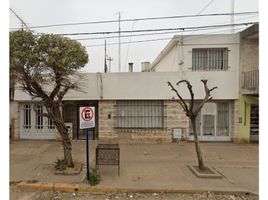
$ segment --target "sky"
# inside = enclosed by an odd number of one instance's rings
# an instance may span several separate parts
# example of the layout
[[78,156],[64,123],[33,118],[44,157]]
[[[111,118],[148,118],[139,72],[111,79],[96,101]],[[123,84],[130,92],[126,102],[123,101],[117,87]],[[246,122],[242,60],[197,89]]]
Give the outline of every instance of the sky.
[[[202,10],[201,14],[216,13],[231,13],[231,0],[126,0],[100,0],[96,1],[90,0],[48,0],[44,1],[38,0],[10,0],[9,5],[23,20],[29,27],[34,26],[57,24],[73,23],[108,20],[118,20],[120,11],[122,21],[126,19],[183,15],[188,15],[199,14]],[[121,44],[121,72],[128,72],[128,62],[134,63],[134,71],[141,71],[141,62],[147,61],[152,62],[175,34],[183,35],[194,34],[190,32],[173,32],[172,33],[155,35],[125,37],[121,37],[121,42],[128,44]],[[105,37],[116,36],[113,38],[107,38],[107,55],[113,59],[111,62],[111,72],[119,72],[118,34],[109,35],[106,34],[102,35],[91,35],[67,36],[73,39],[80,39],[101,37],[103,39],[79,40],[85,46],[89,56],[89,61],[83,71],[90,72],[103,72],[104,68],[104,49]],[[209,17],[183,18],[159,20],[137,21],[121,22],[121,30],[152,29],[185,27],[190,26],[199,26],[230,23],[230,16],[221,16],[219,17]],[[108,31],[118,31],[119,25],[118,21],[113,23],[99,24],[92,24],[72,26],[67,26],[43,28],[32,28],[37,33],[52,33],[56,34],[69,33]],[[234,0],[234,12],[258,11],[258,1],[254,0]],[[251,15],[235,16],[235,23],[239,23],[253,21],[258,21],[258,14]],[[16,28],[21,27],[21,23],[10,10],[10,28]],[[203,31],[202,33],[217,33],[230,32],[231,28],[227,28],[215,29]],[[134,43],[127,43],[131,42],[151,39],[162,39],[157,41]],[[125,33],[125,35],[136,35],[141,33]],[[239,31],[241,28],[234,31]],[[107,64],[109,68],[108,60]]]

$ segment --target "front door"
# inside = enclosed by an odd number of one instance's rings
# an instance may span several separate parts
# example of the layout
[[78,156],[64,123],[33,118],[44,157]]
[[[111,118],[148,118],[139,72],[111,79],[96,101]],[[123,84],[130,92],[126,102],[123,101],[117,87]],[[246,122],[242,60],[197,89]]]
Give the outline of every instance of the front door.
[[64,101],[63,111],[63,115],[65,122],[71,124],[73,129],[72,131],[73,135],[73,139],[78,140],[84,140],[86,137],[86,133],[85,129],[80,129],[79,126],[80,126],[79,121],[79,108],[82,107],[90,106],[95,107],[95,128],[93,128],[89,129],[89,139],[92,140],[97,140],[98,138],[98,102],[96,101],[78,101],[70,102],[66,101],[65,103]]
[[215,140],[216,124],[216,104],[214,103],[206,103],[203,107],[201,111],[201,138],[199,139],[208,141],[213,140],[211,141]]
[[[229,141],[231,140],[229,128],[229,121],[230,117],[229,110],[229,103],[214,103],[210,102],[212,103],[206,103],[201,110],[201,111],[198,115],[196,121],[197,132],[199,136],[200,141]],[[189,138],[190,140],[194,140],[194,138],[191,127],[190,125],[190,133]]]
[[258,105],[251,105],[250,120],[250,142],[258,142],[259,140],[259,109]]

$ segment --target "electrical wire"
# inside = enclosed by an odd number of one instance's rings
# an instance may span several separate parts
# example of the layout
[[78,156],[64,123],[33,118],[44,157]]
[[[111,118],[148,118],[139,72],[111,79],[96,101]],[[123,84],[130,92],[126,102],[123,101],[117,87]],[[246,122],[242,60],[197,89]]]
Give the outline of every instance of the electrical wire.
[[[152,17],[142,18],[124,19],[120,20],[120,22],[138,21],[153,20],[173,19],[180,18],[184,18],[203,17],[220,16],[237,15],[243,15],[260,13],[257,11],[250,11],[246,12],[228,13],[221,13],[203,14],[185,15],[180,15],[161,17]],[[31,26],[28,28],[32,29],[45,28],[53,27],[70,26],[82,25],[97,24],[113,23],[117,23],[119,21],[117,20],[101,20],[99,21],[84,22],[72,23],[55,24],[45,25]],[[10,28],[10,30],[19,29],[21,29],[17,27],[12,27],[14,28]]]
[[[168,32],[153,33],[149,33],[137,34],[125,35],[121,35],[121,37],[127,37],[128,39],[128,37],[145,36],[157,35],[166,34],[177,33],[186,32],[184,31],[166,31]],[[118,36],[111,36],[107,37],[97,37],[81,38],[76,38],[75,40],[81,41],[88,40],[95,40],[102,39],[100,40],[108,38],[110,39],[113,38],[118,38]],[[239,18],[241,19],[236,19],[236,21],[240,21],[244,19],[248,19],[257,17],[259,16],[253,16],[255,17],[249,16],[251,17],[247,16],[249,17]],[[220,22],[222,23],[226,23],[230,21],[223,21],[225,22]],[[195,31],[194,29],[193,31]],[[199,31],[198,29],[197,31]]]
[[[221,27],[232,26],[247,25],[257,23],[259,22],[246,22],[246,23],[228,24],[207,25],[203,26],[185,27],[173,28],[152,29],[146,29],[132,30],[128,30],[122,31],[121,29],[120,33],[124,33],[141,32],[158,32],[172,30],[181,30],[181,31],[197,29],[206,28]],[[57,35],[69,36],[76,35],[88,35],[105,34],[116,34],[120,32],[118,31],[108,31],[106,32],[93,32],[75,33],[68,33],[54,34]]]
[[[155,41],[168,40],[174,39],[174,37],[169,37],[167,38],[160,38],[144,40],[139,40],[128,42],[121,42],[121,44],[136,43],[151,42]],[[184,41],[189,41],[202,38],[209,37],[211,37],[206,34],[218,33],[227,32],[225,31],[218,31],[214,32],[209,32],[205,34],[207,35],[202,34],[202,36],[200,37],[195,37],[199,35],[192,35],[187,37],[187,40],[185,37]],[[102,44],[97,44],[95,45],[85,45],[86,48],[95,47],[99,47],[104,45]],[[118,43],[111,43],[108,45],[118,45]],[[238,30],[242,28],[240,28],[235,29]],[[227,28],[229,27],[224,27]],[[191,39],[192,38],[194,39]]]

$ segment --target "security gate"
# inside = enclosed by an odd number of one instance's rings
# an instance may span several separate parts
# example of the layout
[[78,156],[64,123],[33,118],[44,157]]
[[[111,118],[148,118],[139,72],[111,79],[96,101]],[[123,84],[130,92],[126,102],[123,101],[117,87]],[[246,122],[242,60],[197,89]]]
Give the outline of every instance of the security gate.
[[80,129],[79,126],[79,108],[82,107],[92,106],[95,107],[95,123],[96,123],[94,128],[89,128],[88,132],[90,141],[91,140],[97,140],[98,138],[98,105],[97,101],[75,101],[69,102],[67,101],[63,103],[63,117],[65,122],[68,123],[72,123],[73,127],[73,139],[82,140],[84,140],[86,136],[86,134],[85,129]]
[[[20,114],[21,112],[20,119],[20,139],[56,139],[56,135],[57,131],[56,128],[51,119],[42,116],[37,114],[38,113],[45,113],[46,111],[43,105],[35,105],[31,103],[25,103],[20,105]],[[34,106],[36,106],[36,110],[35,111]]]

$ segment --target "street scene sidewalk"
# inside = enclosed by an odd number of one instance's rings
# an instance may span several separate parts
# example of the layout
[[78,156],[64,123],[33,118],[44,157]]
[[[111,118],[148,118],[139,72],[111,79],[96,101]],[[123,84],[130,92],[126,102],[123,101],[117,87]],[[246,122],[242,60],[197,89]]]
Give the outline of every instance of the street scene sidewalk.
[[[120,144],[120,177],[117,173],[117,166],[100,166],[101,182],[94,188],[121,188],[136,189],[189,190],[230,191],[246,191],[258,194],[258,145],[248,144],[218,143],[200,143],[206,165],[214,167],[219,173],[223,174],[223,178],[219,179],[197,178],[189,169],[186,165],[197,165],[194,143],[188,143],[180,142],[169,144]],[[54,162],[58,159],[62,158],[63,154],[60,142],[50,141],[12,141],[10,144],[10,182],[29,181],[36,181],[44,183],[76,183],[80,185],[85,185],[86,168],[85,141],[73,141],[73,160],[84,163],[83,169],[79,175],[54,175]],[[95,150],[97,142],[90,142],[90,166],[95,168]]]

